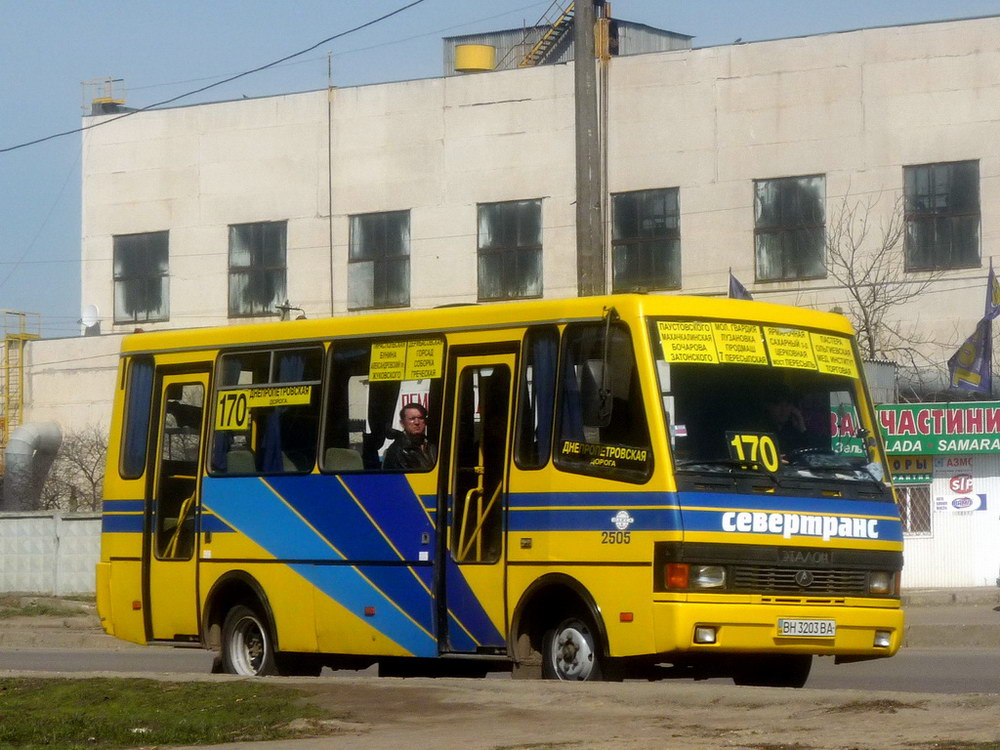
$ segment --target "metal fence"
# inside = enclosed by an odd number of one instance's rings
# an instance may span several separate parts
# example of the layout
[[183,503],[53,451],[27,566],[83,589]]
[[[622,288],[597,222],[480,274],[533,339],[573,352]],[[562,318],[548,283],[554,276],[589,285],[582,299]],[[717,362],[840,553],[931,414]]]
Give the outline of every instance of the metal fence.
[[0,514],[0,593],[22,593],[57,596],[78,595],[90,595],[95,593],[95,565],[99,560],[101,525],[101,513],[70,513],[39,511]]

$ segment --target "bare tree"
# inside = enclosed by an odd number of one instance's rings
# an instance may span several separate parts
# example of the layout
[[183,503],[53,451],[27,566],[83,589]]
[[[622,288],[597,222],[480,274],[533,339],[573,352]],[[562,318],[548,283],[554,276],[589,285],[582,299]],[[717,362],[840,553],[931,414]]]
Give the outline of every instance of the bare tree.
[[107,444],[106,431],[98,426],[90,426],[65,435],[42,490],[41,503],[43,509],[73,511],[95,511],[101,508]]
[[941,363],[927,356],[936,349],[934,341],[921,331],[919,317],[902,318],[902,308],[919,297],[941,277],[941,271],[931,271],[908,275],[905,271],[904,242],[906,227],[902,195],[896,198],[889,214],[875,211],[884,196],[879,194],[857,199],[847,192],[826,224],[826,251],[830,276],[840,284],[847,295],[846,309],[840,309],[853,323],[863,358],[895,362],[899,366],[904,386],[918,394],[935,387],[941,372]]

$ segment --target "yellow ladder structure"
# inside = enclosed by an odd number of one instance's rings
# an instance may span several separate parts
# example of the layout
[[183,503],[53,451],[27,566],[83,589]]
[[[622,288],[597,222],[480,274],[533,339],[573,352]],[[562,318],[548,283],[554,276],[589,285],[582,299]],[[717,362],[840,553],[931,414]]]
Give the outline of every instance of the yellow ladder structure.
[[40,338],[40,318],[39,314],[4,310],[3,317],[4,330],[2,368],[2,392],[0,420],[0,474],[5,470],[4,457],[11,433],[23,421],[24,401],[24,352],[26,341]]
[[527,67],[541,64],[552,49],[572,28],[575,3],[554,0],[540,18],[532,27],[525,30],[524,35],[518,44],[512,46],[495,66],[496,70],[504,69],[514,59],[518,49],[524,49],[529,44],[529,40],[539,27],[545,27],[544,32],[521,57],[516,67]]
[[518,64],[519,68],[537,65],[544,61],[547,55],[560,40],[572,29],[575,7],[575,2],[571,2],[564,7],[558,0],[554,0],[537,25],[549,27],[535,44],[525,55]]

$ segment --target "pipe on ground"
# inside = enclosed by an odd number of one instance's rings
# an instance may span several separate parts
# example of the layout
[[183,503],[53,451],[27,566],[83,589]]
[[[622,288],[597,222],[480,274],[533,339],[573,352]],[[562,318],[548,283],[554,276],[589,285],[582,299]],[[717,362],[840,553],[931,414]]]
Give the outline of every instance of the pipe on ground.
[[42,487],[62,441],[62,434],[59,425],[53,422],[23,424],[14,429],[9,438],[5,453],[5,469],[2,500],[0,510],[7,511],[26,511],[37,510],[40,503]]

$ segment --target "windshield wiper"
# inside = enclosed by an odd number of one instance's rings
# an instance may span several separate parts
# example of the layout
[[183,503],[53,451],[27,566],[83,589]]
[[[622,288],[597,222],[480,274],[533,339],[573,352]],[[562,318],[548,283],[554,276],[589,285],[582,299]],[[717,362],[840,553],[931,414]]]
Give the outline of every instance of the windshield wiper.
[[[798,471],[811,472],[817,474],[839,474],[838,478],[847,481],[861,481],[881,487],[882,483],[865,465],[856,465],[844,463],[836,465],[829,464],[825,465],[810,465],[804,464],[788,467]],[[848,476],[845,472],[851,472],[855,476]]]
[[677,461],[676,468],[681,471],[705,471],[716,472],[720,469],[725,469],[728,474],[737,474],[764,475],[770,478],[776,486],[781,486],[781,482],[776,473],[769,471],[761,462],[726,458],[718,459],[696,459]]
[[832,473],[848,471],[867,475],[873,483],[881,485],[881,481],[862,459],[853,459],[830,452],[813,449],[806,449],[794,452],[789,457],[788,467],[792,469],[826,473]]

